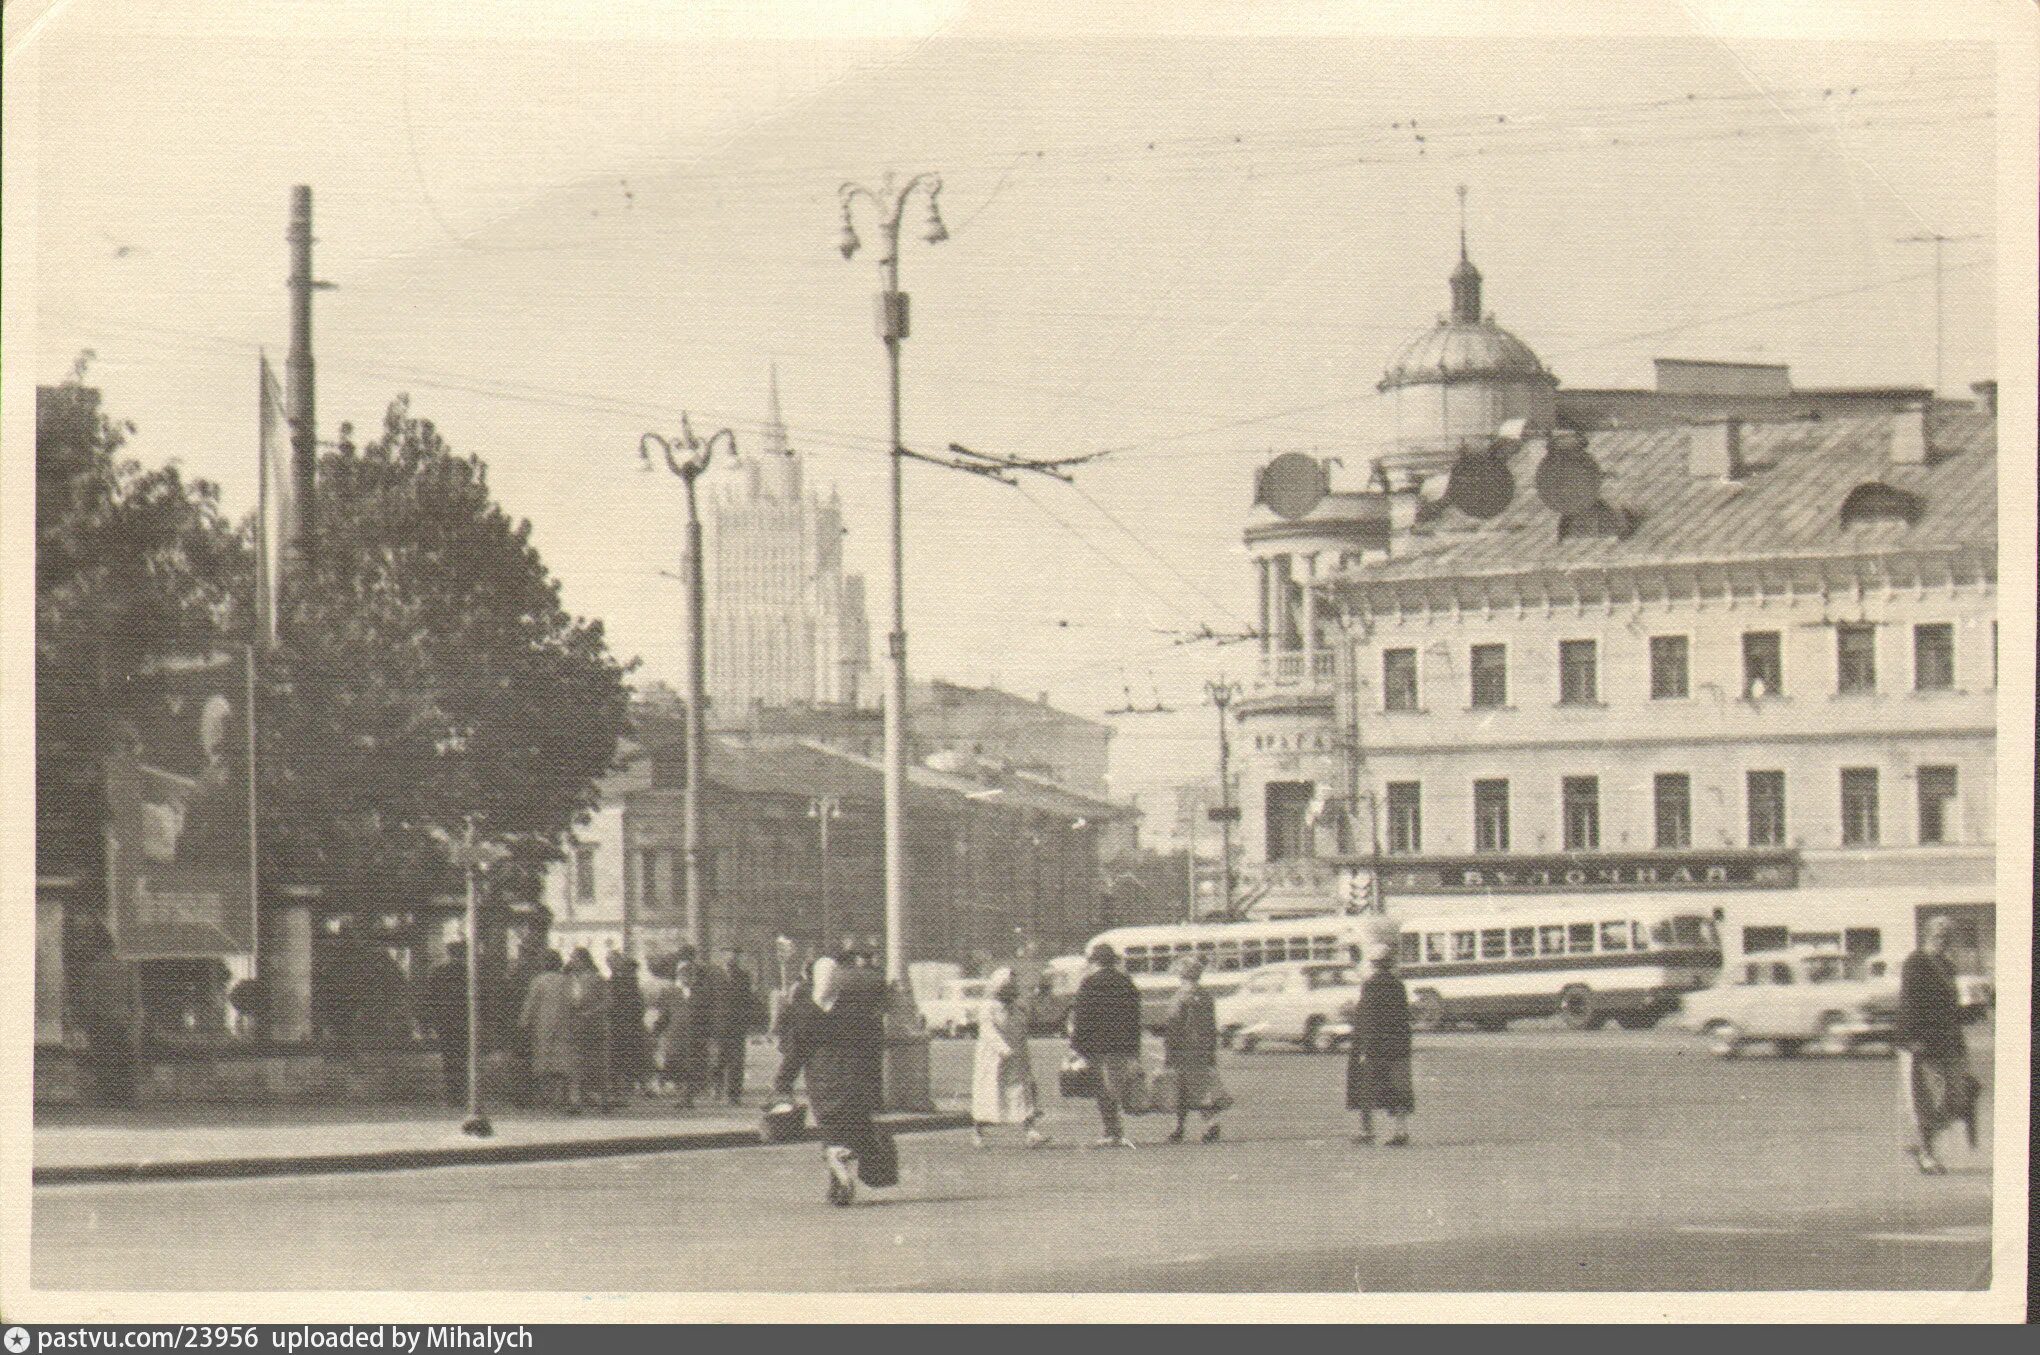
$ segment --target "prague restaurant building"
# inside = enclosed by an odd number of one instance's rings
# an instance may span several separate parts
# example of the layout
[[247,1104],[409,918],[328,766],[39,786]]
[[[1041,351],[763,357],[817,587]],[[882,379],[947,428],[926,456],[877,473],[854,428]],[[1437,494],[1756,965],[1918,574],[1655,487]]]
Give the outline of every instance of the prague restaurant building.
[[[1381,383],[1397,424],[1366,493],[1327,492],[1304,512],[1257,506],[1245,534],[1259,574],[1265,655],[1257,684],[1238,706],[1249,874],[1266,913],[1322,909],[1348,876],[1400,914],[1554,903],[1579,894],[1687,895],[1720,920],[1728,954],[1814,940],[1902,956],[1932,912],[1956,916],[1963,968],[1988,973],[1995,931],[1996,413],[1986,382],[1975,405],[1905,392],[1829,392],[1807,403],[1722,389],[1703,422],[1655,418],[1579,432],[1554,379],[1478,305],[1479,277],[1462,255],[1451,315],[1411,343]],[[1567,488],[1586,497],[1562,515],[1536,492],[1536,472],[1555,448],[1594,467]],[[1469,515],[1445,491],[1467,453],[1485,456],[1488,502]],[[1672,364],[1679,379],[1720,379],[1702,364]]]

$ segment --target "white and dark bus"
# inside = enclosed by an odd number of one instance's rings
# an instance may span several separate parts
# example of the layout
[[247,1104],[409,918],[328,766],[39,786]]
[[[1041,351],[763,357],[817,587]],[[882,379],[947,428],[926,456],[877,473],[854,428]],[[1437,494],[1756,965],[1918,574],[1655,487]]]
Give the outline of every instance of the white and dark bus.
[[1399,965],[1417,1028],[1436,1030],[1463,1023],[1494,1031],[1519,1018],[1558,1016],[1573,1029],[1594,1029],[1611,1020],[1626,1028],[1646,1028],[1677,1008],[1681,995],[1712,983],[1722,967],[1721,945],[1713,918],[1689,905],[1655,904],[1612,895],[1603,900],[1578,895],[1566,902],[1487,912],[1400,916]]
[[1389,919],[1337,914],[1279,920],[1145,925],[1113,929],[1090,939],[1084,951],[1103,942],[1119,953],[1122,967],[1142,995],[1144,1019],[1154,1019],[1178,987],[1177,967],[1185,958],[1196,957],[1205,963],[1201,985],[1218,997],[1230,992],[1263,966],[1303,960],[1346,961],[1355,958],[1366,937],[1393,925]]

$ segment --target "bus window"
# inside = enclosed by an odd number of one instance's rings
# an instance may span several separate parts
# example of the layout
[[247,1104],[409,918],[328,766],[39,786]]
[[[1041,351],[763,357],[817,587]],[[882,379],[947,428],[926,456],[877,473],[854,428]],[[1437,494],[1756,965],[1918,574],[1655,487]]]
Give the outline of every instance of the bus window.
[[1518,927],[1509,930],[1510,954],[1516,957],[1533,957],[1536,953],[1536,933],[1534,927]]
[[1263,954],[1260,941],[1250,941],[1241,942],[1241,967],[1250,969],[1260,967],[1264,962]]
[[1173,948],[1176,955],[1180,956],[1190,954],[1196,951],[1205,949],[1207,945],[1196,945],[1187,941],[1180,941],[1175,943]]
[[1673,935],[1671,923],[1664,920],[1660,920],[1651,924],[1650,937],[1652,945],[1659,947],[1670,947],[1673,943]]
[[1595,931],[1593,923],[1569,924],[1568,931],[1568,952],[1572,954],[1585,954],[1593,952]]
[[1399,959],[1405,965],[1420,963],[1420,954],[1419,937],[1413,933],[1404,933],[1399,940]]
[[1476,958],[1476,933],[1470,930],[1452,932],[1452,958],[1456,961],[1466,961]]
[[1625,921],[1606,921],[1601,924],[1600,935],[1600,946],[1603,951],[1620,951],[1629,949],[1629,924]]
[[1444,934],[1434,932],[1425,935],[1425,949],[1427,963],[1443,963],[1446,958]]
[[1482,959],[1492,959],[1505,958],[1507,954],[1507,934],[1505,929],[1489,929],[1482,931],[1480,939],[1480,954]]
[[1194,951],[1200,958],[1209,959],[1216,952],[1216,942],[1210,941],[1195,942]]
[[1561,925],[1546,925],[1539,928],[1539,950],[1542,955],[1554,955],[1563,954],[1565,950],[1565,928]]
[[1699,916],[1686,915],[1671,919],[1672,933],[1678,945],[1700,947],[1708,945],[1708,920]]
[[1641,921],[1632,921],[1630,925],[1633,949],[1640,951],[1647,949],[1645,929]]
[[1317,936],[1313,940],[1311,959],[1329,960],[1338,958],[1338,942],[1335,936]]

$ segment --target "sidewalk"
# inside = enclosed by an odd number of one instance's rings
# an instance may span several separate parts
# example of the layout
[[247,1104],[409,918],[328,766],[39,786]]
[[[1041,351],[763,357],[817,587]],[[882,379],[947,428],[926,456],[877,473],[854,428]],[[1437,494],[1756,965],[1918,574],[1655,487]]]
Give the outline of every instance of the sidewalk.
[[[489,1115],[495,1134],[483,1140],[461,1134],[459,1108],[422,1105],[319,1108],[215,1106],[169,1107],[127,1111],[63,1109],[38,1113],[34,1131],[32,1181],[36,1185],[268,1176],[542,1161],[759,1145],[759,1107],[702,1106],[683,1112],[668,1102],[641,1099],[611,1114],[570,1115],[511,1106]],[[896,1134],[963,1127],[966,1115],[939,1112],[882,1117]]]

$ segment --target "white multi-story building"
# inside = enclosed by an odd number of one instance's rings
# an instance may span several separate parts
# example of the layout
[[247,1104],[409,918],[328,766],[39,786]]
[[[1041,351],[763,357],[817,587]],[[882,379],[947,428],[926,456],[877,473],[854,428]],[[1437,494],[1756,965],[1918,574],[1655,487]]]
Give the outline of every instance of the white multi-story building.
[[869,667],[864,579],[844,572],[842,542],[845,530],[840,500],[833,490],[825,500],[804,485],[802,457],[790,443],[783,419],[775,370],[770,384],[770,411],[760,450],[742,457],[740,487],[724,490],[714,502],[707,571],[706,664],[711,713],[723,720],[741,720],[752,707],[812,703],[859,704]]
[[[1436,362],[1397,361],[1382,389],[1397,401],[1397,430],[1366,493],[1334,493],[1292,518],[1258,507],[1245,532],[1261,578],[1264,652],[1259,682],[1237,708],[1248,869],[1272,909],[1335,899],[1342,873],[1379,887],[1392,911],[1495,908],[1536,895],[1615,891],[1704,893],[1731,952],[1823,937],[1860,949],[1909,950],[1924,912],[1955,913],[1971,968],[1988,969],[1993,938],[1996,637],[1995,404],[1933,401],[1925,391],[1821,392],[1806,408],[1770,389],[1743,420],[1735,391],[1707,391],[1708,422],[1663,418],[1644,391],[1625,401],[1628,427],[1568,418],[1564,394],[1514,338],[1476,341],[1478,276],[1462,256],[1452,318],[1413,342]],[[1562,515],[1532,486],[1553,450],[1598,468],[1600,483]],[[1491,518],[1470,517],[1444,489],[1465,454],[1491,458],[1485,477],[1513,495]],[[1707,364],[1673,364],[1678,380],[1708,379]],[[1519,422],[1476,428],[1478,408]]]

